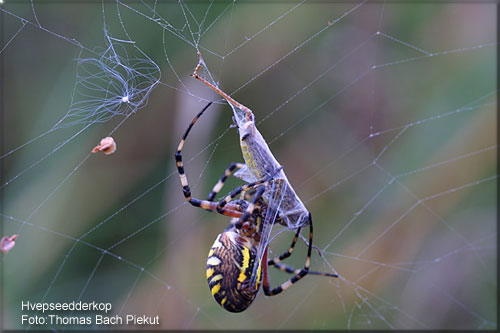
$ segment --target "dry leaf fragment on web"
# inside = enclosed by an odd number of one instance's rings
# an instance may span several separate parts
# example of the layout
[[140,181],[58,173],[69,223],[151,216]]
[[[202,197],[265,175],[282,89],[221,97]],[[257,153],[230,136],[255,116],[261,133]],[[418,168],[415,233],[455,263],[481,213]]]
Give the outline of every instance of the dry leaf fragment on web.
[[6,253],[10,251],[15,245],[15,239],[16,239],[18,235],[15,234],[10,237],[4,236],[0,241],[0,251],[4,253]]
[[111,137],[106,137],[101,140],[99,145],[98,145],[92,149],[92,153],[100,152],[104,152],[104,154],[108,155],[114,153],[116,150],[116,144],[113,138]]

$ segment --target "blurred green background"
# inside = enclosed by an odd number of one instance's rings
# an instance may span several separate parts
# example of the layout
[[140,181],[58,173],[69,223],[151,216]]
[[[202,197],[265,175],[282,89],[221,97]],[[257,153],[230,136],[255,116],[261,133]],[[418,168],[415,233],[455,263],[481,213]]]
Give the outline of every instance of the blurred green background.
[[[4,235],[19,234],[16,247],[2,258],[3,328],[21,330],[21,301],[70,302],[74,300],[112,302],[114,314],[160,315],[161,328],[170,329],[387,329],[467,329],[496,328],[497,298],[496,271],[496,147],[496,4],[370,3],[296,2],[104,2],[6,2],[1,6],[3,82],[2,119],[3,161],[1,214]],[[197,39],[210,73],[225,91],[254,111],[258,126],[314,220],[316,245],[323,251],[323,259],[315,252],[311,269],[332,272],[332,266],[341,278],[307,277],[281,295],[269,299],[260,293],[251,308],[240,314],[225,313],[212,299],[205,278],[206,253],[229,219],[188,206],[184,201],[173,158],[179,139],[194,115],[216,95],[190,76],[197,62]],[[132,44],[118,41],[129,39],[161,68],[161,80],[150,93],[147,105],[128,117],[117,116],[106,122],[96,123],[79,133],[85,124],[50,130],[70,110],[91,110],[92,98],[99,99],[82,87],[74,94],[78,59],[101,57],[105,46],[104,22],[122,59],[145,58]],[[226,131],[231,123],[231,110],[225,103],[213,105],[196,126],[185,146],[186,171],[196,197],[204,198],[229,163],[242,161],[236,128]],[[114,155],[87,155],[96,144],[119,124],[113,135],[119,148]],[[286,250],[293,235],[289,230],[279,234],[270,246],[274,255]],[[305,245],[301,242],[288,264],[300,267],[305,259]],[[288,278],[284,273],[271,271],[271,284],[276,285]],[[120,96],[103,78],[97,89]],[[225,190],[229,191],[240,183],[230,179]]]

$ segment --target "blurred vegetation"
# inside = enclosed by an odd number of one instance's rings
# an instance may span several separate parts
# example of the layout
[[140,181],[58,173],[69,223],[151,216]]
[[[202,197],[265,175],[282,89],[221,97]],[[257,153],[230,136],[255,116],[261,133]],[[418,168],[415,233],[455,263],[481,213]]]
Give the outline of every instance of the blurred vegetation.
[[[76,300],[112,302],[114,314],[160,315],[161,328],[219,329],[468,328],[496,328],[496,180],[474,183],[496,175],[496,83],[495,4],[367,3],[336,21],[356,5],[350,3],[308,2],[287,13],[295,4],[290,2],[242,2],[217,1],[212,3],[127,2],[127,6],[107,1],[103,13],[101,2],[32,2],[5,3],[2,8],[30,21],[0,54],[3,62],[3,153],[9,152],[44,132],[45,136],[3,158],[3,182],[16,178],[3,189],[3,234],[19,233],[16,248],[2,258],[4,327],[20,329],[21,301],[63,302]],[[237,315],[224,312],[212,299],[205,280],[206,254],[215,238],[230,220],[185,205],[173,158],[180,137],[194,115],[215,96],[200,83],[189,77],[198,61],[190,33],[207,13],[199,46],[211,73],[225,91],[254,111],[259,128],[314,218],[316,245],[323,250],[324,260],[315,253],[311,269],[330,271],[329,264],[342,276],[339,280],[309,276],[282,295],[270,299],[261,295],[247,311]],[[69,110],[76,74],[76,60],[104,48],[103,18],[112,38],[132,41],[161,68],[161,83],[152,91],[147,105],[131,116],[113,135],[119,147],[115,155],[93,155],[80,165],[90,150],[124,118],[95,124],[57,150],[53,150],[84,126],[48,131]],[[196,197],[204,198],[229,163],[242,161],[236,129],[225,132],[231,123],[231,110],[226,104],[217,104],[199,121],[185,147],[186,170]],[[3,42],[8,41],[22,26],[20,19],[1,11]],[[271,243],[273,255],[288,249],[293,233],[283,232]],[[302,242],[288,264],[301,267],[306,253]],[[277,284],[289,277],[280,272],[271,272],[271,284]],[[84,51],[61,37],[73,38],[89,49]],[[162,18],[181,30],[172,33],[171,27],[161,26]],[[229,179],[225,191],[240,183]],[[133,45],[124,44],[125,50],[134,56]],[[373,34],[379,30],[391,38]]]

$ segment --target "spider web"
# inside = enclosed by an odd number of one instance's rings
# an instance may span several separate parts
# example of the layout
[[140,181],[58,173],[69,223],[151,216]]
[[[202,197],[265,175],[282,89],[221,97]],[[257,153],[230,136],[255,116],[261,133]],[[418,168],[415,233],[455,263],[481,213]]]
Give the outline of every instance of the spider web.
[[[113,315],[159,316],[161,325],[141,326],[150,329],[497,329],[496,243],[497,159],[496,96],[496,4],[480,3],[306,2],[163,2],[153,1],[53,2],[4,0],[1,4],[2,148],[1,155],[2,235],[18,234],[15,247],[2,257],[3,329],[140,328],[135,326],[115,326],[60,324],[31,325],[21,323],[22,316],[40,313],[21,310],[21,302],[111,302]],[[186,171],[195,196],[203,199],[229,163],[242,161],[236,130],[231,127],[231,108],[190,75],[198,61],[196,51],[202,52],[207,68],[204,75],[253,111],[260,129],[297,192],[312,214],[315,228],[314,243],[322,252],[313,254],[312,270],[339,273],[339,279],[308,276],[279,296],[268,298],[260,294],[249,309],[239,315],[224,312],[213,300],[205,282],[206,254],[217,235],[226,227],[229,219],[193,208],[184,201],[173,158],[180,137],[194,115],[210,100],[217,101],[196,125],[185,146]],[[275,228],[271,243],[271,257],[287,250],[294,232]],[[111,156],[89,153],[108,134],[114,136],[119,149]],[[306,245],[301,241],[287,264],[298,267],[304,264]],[[272,287],[290,277],[283,272],[270,271]],[[221,196],[240,183],[230,178]],[[62,316],[82,316],[90,313],[58,312]]]

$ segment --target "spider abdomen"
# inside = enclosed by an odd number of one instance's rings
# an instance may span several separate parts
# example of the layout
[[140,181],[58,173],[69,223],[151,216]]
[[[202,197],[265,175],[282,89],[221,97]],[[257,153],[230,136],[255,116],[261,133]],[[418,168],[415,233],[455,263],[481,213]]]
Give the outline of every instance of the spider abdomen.
[[[240,236],[236,231],[230,230],[219,234],[212,247],[209,252],[206,273],[207,279],[212,295],[219,305],[231,312],[239,312],[243,311],[252,303],[256,296],[260,286],[260,275],[256,280],[256,285],[251,285],[252,276],[256,255],[255,247],[252,243],[249,238]],[[260,269],[257,274],[260,274]]]

